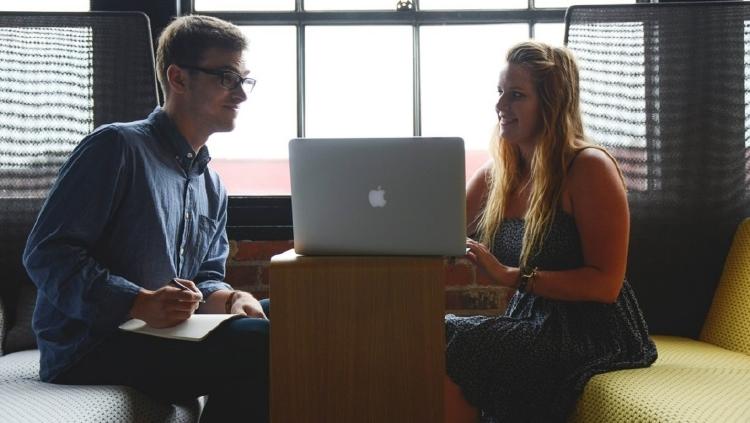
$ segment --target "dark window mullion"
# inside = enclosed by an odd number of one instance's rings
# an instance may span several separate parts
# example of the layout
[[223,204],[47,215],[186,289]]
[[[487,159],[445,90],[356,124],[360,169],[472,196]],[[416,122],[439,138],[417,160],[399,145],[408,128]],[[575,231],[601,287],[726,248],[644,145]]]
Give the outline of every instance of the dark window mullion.
[[418,24],[449,25],[519,23],[527,23],[531,21],[542,22],[563,22],[566,8],[543,9],[484,10],[446,11],[416,11],[400,12],[394,11],[300,12],[233,12],[227,11],[203,12],[208,15],[215,16],[239,25],[299,25],[410,25]]
[[[296,24],[296,33],[297,37],[296,41],[297,73],[297,137],[305,137],[306,111],[306,96],[305,71],[306,67],[305,52],[306,39],[305,34],[305,26],[300,23]],[[295,0],[295,10],[298,14],[304,11],[304,0]]]
[[[421,50],[421,36],[420,25],[414,24],[413,29],[413,123],[413,136],[421,136],[422,132],[421,121]],[[414,11],[421,11],[420,0],[412,0]]]
[[419,136],[422,134],[421,121],[421,72],[420,25],[414,25],[413,28],[413,123],[413,132],[414,136]]
[[[297,137],[305,137],[306,113],[306,94],[305,71],[306,67],[305,50],[306,41],[305,32],[306,27],[300,24],[296,26],[297,34],[297,44],[296,42],[297,54]],[[302,0],[296,0],[301,4]]]

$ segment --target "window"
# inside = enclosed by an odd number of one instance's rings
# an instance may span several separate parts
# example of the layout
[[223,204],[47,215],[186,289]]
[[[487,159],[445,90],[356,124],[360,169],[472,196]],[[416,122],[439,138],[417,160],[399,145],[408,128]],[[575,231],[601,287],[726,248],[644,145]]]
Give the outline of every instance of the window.
[[377,137],[408,136],[412,134],[413,75],[412,60],[411,27],[400,25],[390,26],[310,26],[306,28],[306,47],[305,51],[306,121],[305,135],[311,137]]
[[632,0],[609,0],[605,1],[597,0],[535,0],[535,6],[540,8],[544,8],[567,7],[574,5],[587,5],[610,4],[631,4],[635,2]]
[[291,11],[295,10],[295,0],[194,0],[194,10],[203,12],[230,11]]
[[293,137],[397,136],[459,136],[465,139],[467,152],[467,179],[488,159],[487,147],[497,119],[494,110],[497,80],[507,48],[519,41],[533,37],[557,45],[563,45],[565,1],[535,0],[535,8],[526,0],[418,0],[411,11],[395,11],[396,0],[194,0],[193,9],[198,13],[213,14],[232,21],[241,26],[250,39],[248,66],[258,83],[239,115],[235,132],[212,135],[208,145],[213,158],[212,167],[220,173],[232,196],[288,195],[290,190],[287,157],[287,141]]
[[219,172],[230,194],[272,195],[289,193],[289,174],[287,158],[287,141],[297,135],[297,112],[296,29],[291,26],[242,26],[250,42],[247,64],[252,76],[259,81],[245,103],[241,106],[234,131],[230,133],[215,133],[209,140],[207,144],[212,157],[211,166]]
[[524,9],[528,7],[528,0],[502,0],[504,1],[493,0],[420,0],[419,4],[421,10],[453,10],[457,9],[466,10],[478,10],[501,9]]
[[19,1],[8,1],[0,2],[0,11],[40,11],[63,12],[73,12],[90,11],[90,0],[24,0],[23,2]]
[[565,27],[564,23],[538,23],[534,25],[534,38],[540,41],[556,46],[560,46],[564,45],[564,37]]
[[482,25],[426,26],[421,29],[421,84],[422,136],[459,136],[464,139],[466,150],[466,175],[468,179],[489,158],[488,147],[492,132],[497,120],[495,109],[499,72],[504,63],[504,52],[512,45],[528,38],[528,24],[502,24],[498,25]]

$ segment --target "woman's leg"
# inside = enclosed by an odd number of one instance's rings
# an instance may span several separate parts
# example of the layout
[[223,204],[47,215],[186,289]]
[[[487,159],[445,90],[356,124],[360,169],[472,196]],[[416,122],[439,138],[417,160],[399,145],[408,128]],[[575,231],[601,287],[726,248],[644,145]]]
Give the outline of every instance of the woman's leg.
[[459,387],[446,375],[444,378],[444,399],[445,423],[474,423],[478,422],[478,410],[466,401]]

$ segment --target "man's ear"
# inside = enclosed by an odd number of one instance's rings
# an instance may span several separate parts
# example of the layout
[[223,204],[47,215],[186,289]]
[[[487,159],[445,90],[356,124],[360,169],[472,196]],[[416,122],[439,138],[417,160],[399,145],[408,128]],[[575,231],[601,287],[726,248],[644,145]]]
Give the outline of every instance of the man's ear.
[[187,85],[186,71],[182,69],[178,66],[174,64],[170,64],[167,70],[166,74],[170,92],[177,93],[181,93],[185,92]]

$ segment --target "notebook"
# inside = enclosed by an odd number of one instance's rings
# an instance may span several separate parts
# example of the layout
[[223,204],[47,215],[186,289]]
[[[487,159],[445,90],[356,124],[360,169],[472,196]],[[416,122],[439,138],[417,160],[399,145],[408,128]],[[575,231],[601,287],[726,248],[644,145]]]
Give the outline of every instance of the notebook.
[[295,252],[305,255],[400,255],[463,256],[466,250],[465,183],[464,143],[461,138],[410,137],[406,138],[366,138],[328,139],[296,138],[289,142],[292,211]]
[[159,329],[148,326],[144,321],[137,319],[130,319],[118,327],[121,329],[127,331],[148,335],[172,339],[195,341],[199,341],[203,339],[223,322],[227,320],[242,316],[238,314],[193,314],[190,318],[172,327]]

